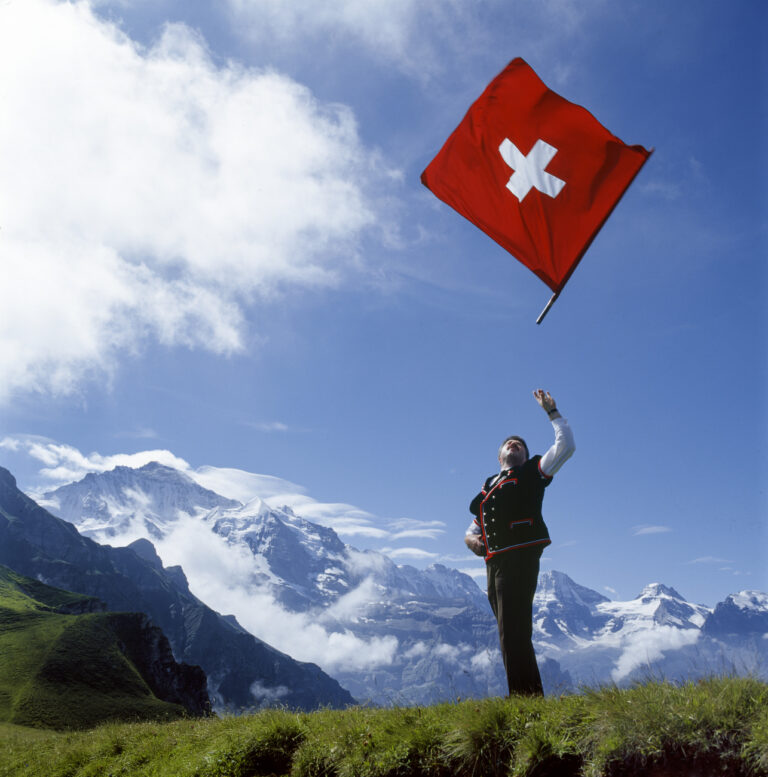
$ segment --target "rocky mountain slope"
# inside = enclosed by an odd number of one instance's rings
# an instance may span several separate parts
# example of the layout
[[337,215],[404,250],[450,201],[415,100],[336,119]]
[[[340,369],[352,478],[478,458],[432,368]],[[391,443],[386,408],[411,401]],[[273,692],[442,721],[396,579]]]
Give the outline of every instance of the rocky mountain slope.
[[315,665],[296,661],[250,634],[232,617],[220,615],[192,594],[181,568],[165,569],[148,541],[139,541],[132,547],[106,547],[80,535],[72,524],[55,517],[18,490],[13,475],[0,467],[0,562],[20,573],[67,590],[97,597],[112,611],[142,611],[166,634],[177,659],[203,667],[208,679],[208,689],[215,708],[236,710],[256,707],[273,701],[277,692],[285,704],[299,708],[312,709],[322,706],[344,706],[353,702],[351,695]]

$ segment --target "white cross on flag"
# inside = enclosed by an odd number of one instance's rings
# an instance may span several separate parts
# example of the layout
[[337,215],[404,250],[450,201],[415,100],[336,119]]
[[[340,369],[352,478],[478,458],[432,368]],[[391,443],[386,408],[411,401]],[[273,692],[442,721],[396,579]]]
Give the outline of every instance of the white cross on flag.
[[570,102],[548,89],[525,61],[517,57],[486,88],[422,174],[421,180],[434,194],[476,225],[535,273],[557,295],[651,152],[640,146],[628,146],[602,126],[586,109]]

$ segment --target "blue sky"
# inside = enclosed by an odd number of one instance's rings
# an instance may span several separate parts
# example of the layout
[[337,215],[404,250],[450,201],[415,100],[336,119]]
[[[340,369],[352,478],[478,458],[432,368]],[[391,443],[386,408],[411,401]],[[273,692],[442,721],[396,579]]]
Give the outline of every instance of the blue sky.
[[[482,574],[462,542],[469,500],[496,466],[495,449],[509,433],[523,434],[533,452],[551,445],[551,426],[530,395],[539,386],[551,391],[575,432],[577,451],[548,490],[544,513],[554,540],[542,563],[614,598],[631,598],[652,580],[675,586],[686,598],[711,605],[739,589],[768,590],[766,359],[766,7],[763,2],[421,2],[228,0],[220,3],[14,1],[0,4],[0,61],[3,110],[0,120],[0,370],[0,459],[29,491],[122,462],[143,463],[149,450],[194,472],[205,466],[276,476],[315,505],[308,513],[347,530],[341,537],[357,547],[385,548],[398,561],[422,566],[436,561]],[[588,109],[621,139],[656,150],[594,243],[544,323],[533,323],[551,293],[537,278],[423,187],[418,176],[488,82],[514,57],[522,55],[551,88]]]

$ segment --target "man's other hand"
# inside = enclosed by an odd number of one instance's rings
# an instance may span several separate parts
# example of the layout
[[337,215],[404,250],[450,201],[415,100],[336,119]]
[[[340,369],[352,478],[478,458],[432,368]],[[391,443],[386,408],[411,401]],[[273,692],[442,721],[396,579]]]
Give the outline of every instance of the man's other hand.
[[475,554],[479,556],[485,556],[485,547],[480,535],[475,535],[469,534],[465,536],[465,543],[470,550]]

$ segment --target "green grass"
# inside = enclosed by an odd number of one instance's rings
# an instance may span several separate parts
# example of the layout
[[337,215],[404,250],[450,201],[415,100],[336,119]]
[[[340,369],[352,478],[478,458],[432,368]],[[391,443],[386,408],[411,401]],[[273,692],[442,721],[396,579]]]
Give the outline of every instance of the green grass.
[[0,604],[8,610],[20,612],[56,612],[76,604],[82,604],[94,601],[94,597],[78,594],[49,586],[34,579],[23,576],[0,564]]
[[768,776],[768,685],[750,678],[717,678],[681,686],[653,682],[625,690],[608,687],[577,695],[542,699],[489,699],[410,708],[327,710],[310,713],[270,710],[247,716],[154,723],[110,724],[82,732],[47,732],[0,724],[0,777],[86,777],[128,775],[152,777],[253,777],[259,775],[289,775],[293,777],[434,777],[463,776],[548,777],[618,777],[626,775],[725,775],[757,777]]
[[153,694],[134,666],[120,650],[112,623],[114,618],[124,617],[113,613],[63,614],[57,611],[88,602],[88,598],[50,587],[0,566],[0,722],[51,728],[82,728],[107,720],[176,719],[186,714],[181,706],[160,701]]

